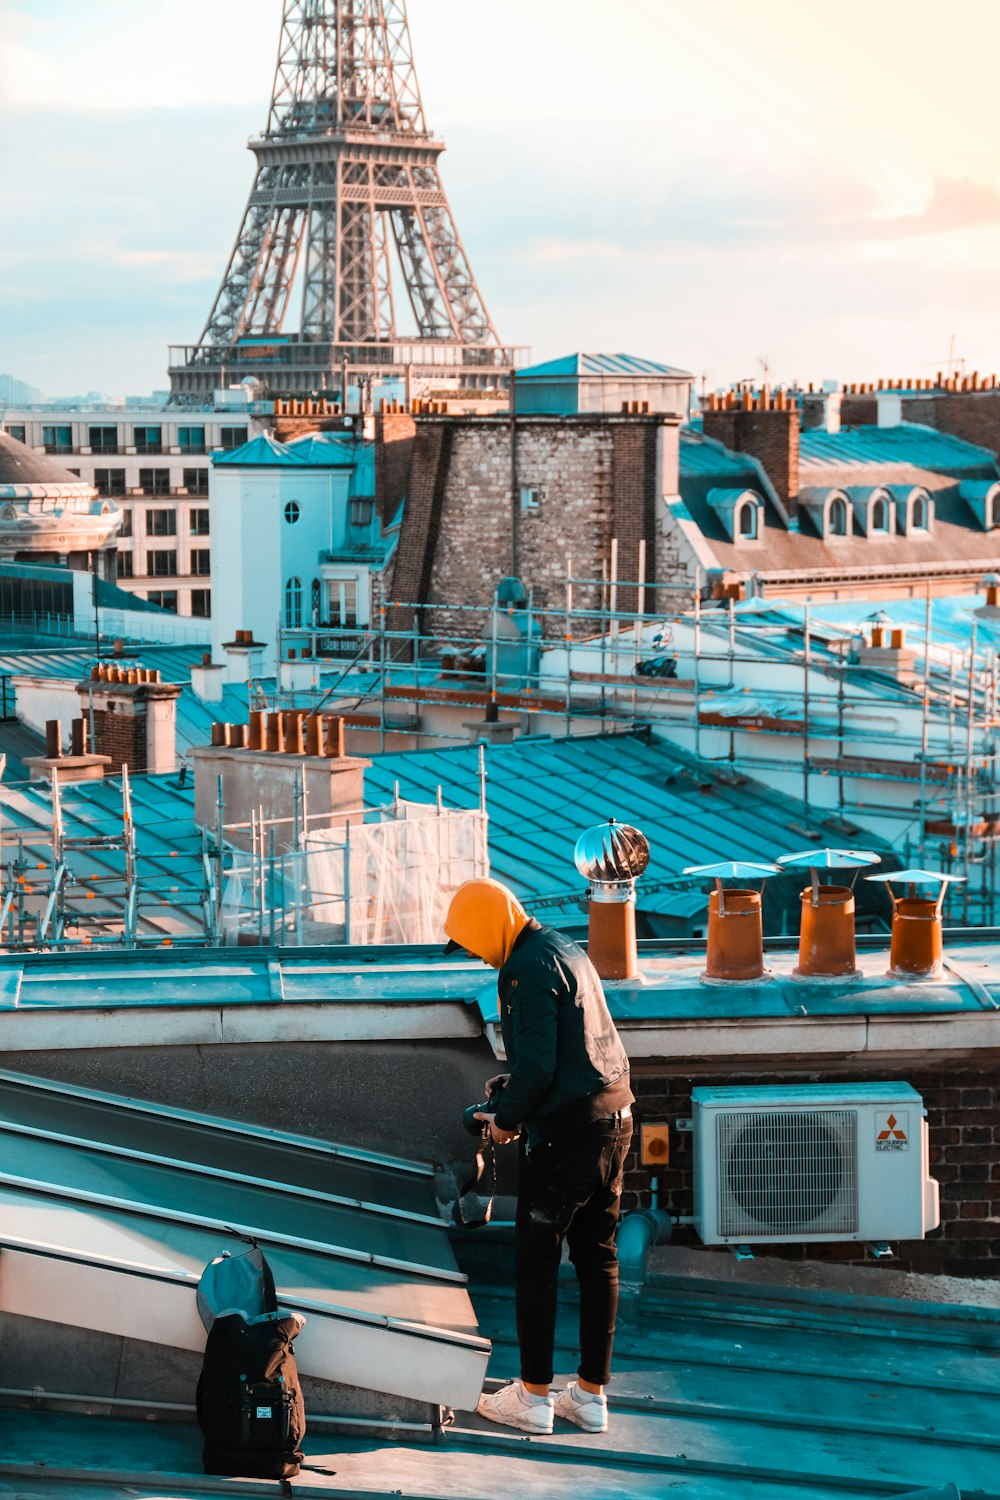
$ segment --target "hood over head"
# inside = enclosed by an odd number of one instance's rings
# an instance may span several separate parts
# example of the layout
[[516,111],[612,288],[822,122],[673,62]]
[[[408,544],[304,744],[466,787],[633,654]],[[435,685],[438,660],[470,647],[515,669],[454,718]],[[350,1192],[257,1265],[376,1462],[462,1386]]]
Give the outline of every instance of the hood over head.
[[487,878],[477,878],[464,883],[453,896],[444,924],[445,933],[454,944],[472,953],[494,968],[500,969],[510,956],[515,941],[530,920],[517,897],[503,883]]

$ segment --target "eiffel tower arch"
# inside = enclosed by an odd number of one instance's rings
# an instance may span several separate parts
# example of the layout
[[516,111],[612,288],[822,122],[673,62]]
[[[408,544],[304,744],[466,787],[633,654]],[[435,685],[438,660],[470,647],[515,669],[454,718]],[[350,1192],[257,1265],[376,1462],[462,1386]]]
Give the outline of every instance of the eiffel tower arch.
[[405,0],[284,0],[278,57],[267,129],[248,143],[257,160],[256,177],[225,276],[198,344],[170,349],[171,404],[204,405],[218,387],[254,376],[270,396],[302,396],[325,391],[337,395],[348,379],[361,376],[457,378],[466,386],[501,384],[523,351],[502,345],[474,277],[441,181],[440,158],[445,148],[428,130],[413,55]]

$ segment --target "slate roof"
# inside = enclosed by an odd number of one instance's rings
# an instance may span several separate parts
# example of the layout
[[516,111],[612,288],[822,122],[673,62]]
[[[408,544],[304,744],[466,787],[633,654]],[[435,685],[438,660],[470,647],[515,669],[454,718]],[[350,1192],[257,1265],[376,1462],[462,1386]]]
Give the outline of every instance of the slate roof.
[[[828,540],[818,535],[807,515],[801,514],[800,531],[789,530],[767,496],[752,460],[704,439],[694,427],[681,433],[679,485],[683,506],[710,546],[719,568],[762,573],[842,571],[846,568],[897,568],[901,565],[976,563],[985,571],[1000,570],[1000,532],[983,532],[958,488],[963,479],[996,479],[1000,474],[995,455],[954,437],[914,423],[891,429],[859,427],[832,434],[817,428],[800,434],[800,488],[894,485],[923,486],[932,495],[935,506],[934,527],[929,534],[875,538],[859,535]],[[738,487],[754,488],[765,500],[761,544],[731,541],[707,498],[711,490]]]
[[689,379],[694,377],[685,370],[642,358],[624,354],[599,354],[578,352],[559,359],[532,366],[517,372],[517,381],[544,378],[608,377],[617,378],[665,377]]

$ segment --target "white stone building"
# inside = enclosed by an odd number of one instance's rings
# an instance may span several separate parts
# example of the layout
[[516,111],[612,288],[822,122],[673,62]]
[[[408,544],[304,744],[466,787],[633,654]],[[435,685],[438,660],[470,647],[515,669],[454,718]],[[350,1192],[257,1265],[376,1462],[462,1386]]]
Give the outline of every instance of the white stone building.
[[53,458],[122,512],[113,576],[122,589],[183,616],[208,617],[212,609],[210,573],[209,468],[212,452],[239,449],[255,432],[260,418],[271,414],[271,404],[252,403],[243,387],[219,394],[214,410],[190,412],[150,408],[98,406],[74,409],[45,406],[6,410],[2,418],[2,430],[37,454]]
[[391,543],[382,534],[375,502],[374,444],[348,433],[312,433],[285,443],[263,433],[236,451],[212,455],[210,490],[212,550],[212,643],[216,660],[238,631],[248,631],[267,648],[256,660],[254,670],[273,673],[279,649],[282,656],[353,654],[355,640],[364,633],[380,603],[381,577]]

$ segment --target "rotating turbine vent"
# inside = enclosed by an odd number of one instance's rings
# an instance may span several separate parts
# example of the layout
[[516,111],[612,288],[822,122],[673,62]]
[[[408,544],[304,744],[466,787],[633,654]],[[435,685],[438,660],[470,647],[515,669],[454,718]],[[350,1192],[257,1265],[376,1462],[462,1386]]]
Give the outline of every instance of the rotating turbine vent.
[[635,883],[648,867],[650,856],[648,841],[641,832],[612,818],[606,824],[594,826],[579,837],[574,854],[576,868],[590,883],[588,953],[601,979],[631,979],[639,975],[635,923]]

